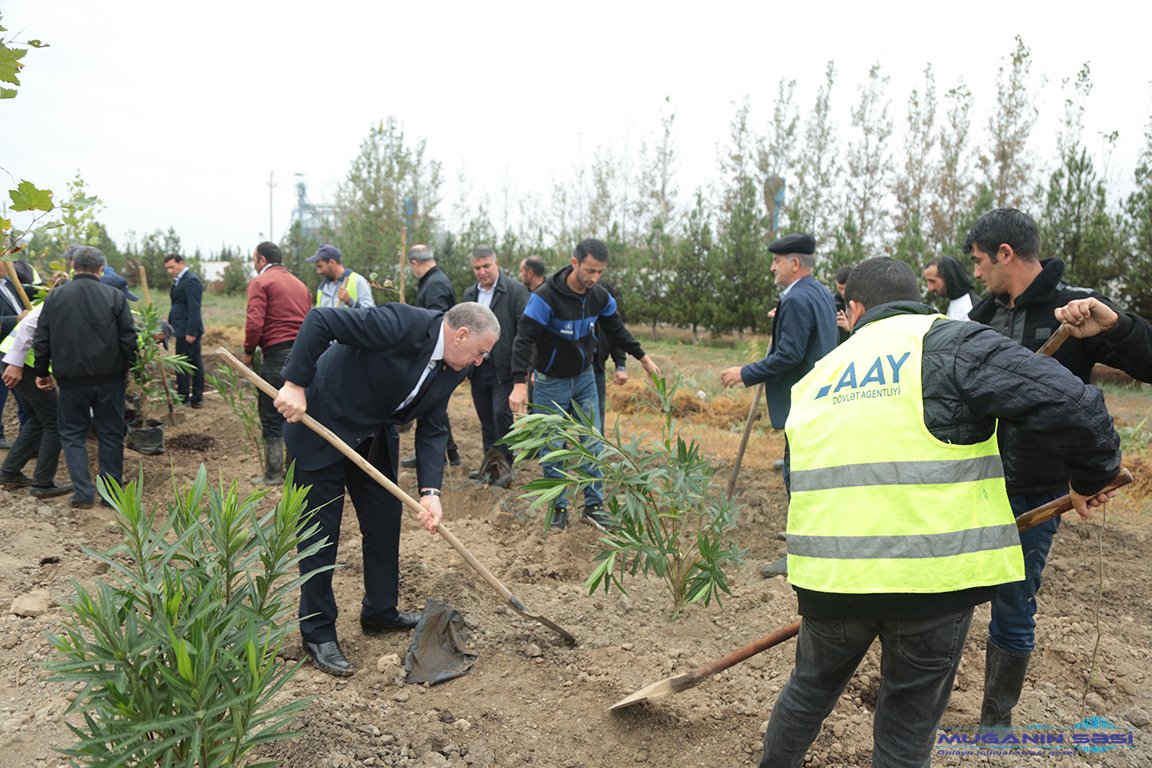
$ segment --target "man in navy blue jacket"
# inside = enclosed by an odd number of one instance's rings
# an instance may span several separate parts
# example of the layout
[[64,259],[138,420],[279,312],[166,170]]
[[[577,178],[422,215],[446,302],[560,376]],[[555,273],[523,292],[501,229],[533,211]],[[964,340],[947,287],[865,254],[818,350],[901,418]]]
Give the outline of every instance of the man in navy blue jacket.
[[165,256],[164,267],[174,281],[170,292],[171,302],[169,321],[175,336],[177,354],[186,356],[193,369],[190,373],[176,373],[177,391],[184,403],[196,408],[202,408],[205,377],[201,350],[204,328],[201,309],[203,289],[201,279],[188,268],[183,257],[177,253]]
[[[792,386],[807,374],[819,360],[835,348],[839,341],[835,303],[831,292],[812,277],[816,240],[809,233],[795,233],[774,241],[767,248],[773,255],[772,269],[776,285],[781,289],[780,302],[775,314],[770,348],[766,357],[757,362],[725,369],[720,376],[726,388],[740,384],[750,387],[763,383],[772,427],[783,430],[790,411]],[[767,577],[786,573],[786,558],[762,566],[761,573]],[[789,451],[786,441],[784,459],[777,464],[783,473],[785,488],[789,487]]]
[[[306,503],[320,529],[303,547],[327,537],[331,545],[300,562],[301,575],[336,563],[345,490],[352,499],[361,532],[365,594],[360,609],[361,629],[370,634],[416,626],[418,614],[398,611],[398,569],[402,503],[316,433],[299,423],[306,411],[395,482],[398,469],[398,425],[417,419],[415,442],[422,525],[433,533],[442,517],[440,490],[444,467],[447,430],[442,421],[425,417],[444,408],[453,390],[491,350],[499,336],[499,323],[489,309],[474,303],[463,303],[442,314],[399,303],[359,309],[315,308],[305,318],[283,372],[285,382],[274,403],[286,420],[283,439],[296,464],[295,484],[310,487]],[[330,569],[315,574],[301,586],[300,627],[306,653],[320,670],[336,676],[350,676],[354,670],[338,644],[336,629],[337,608]]]

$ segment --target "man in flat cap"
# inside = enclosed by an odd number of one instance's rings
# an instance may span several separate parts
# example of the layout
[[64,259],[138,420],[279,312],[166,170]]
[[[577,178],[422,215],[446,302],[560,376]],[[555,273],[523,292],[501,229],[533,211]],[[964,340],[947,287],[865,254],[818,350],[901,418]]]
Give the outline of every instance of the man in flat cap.
[[[809,233],[795,233],[783,237],[770,244],[768,249],[773,255],[772,271],[775,276],[775,283],[780,290],[780,300],[774,319],[771,343],[766,357],[756,362],[723,370],[720,376],[725,387],[731,387],[741,384],[748,388],[763,383],[772,427],[783,430],[789,413],[791,388],[812,369],[816,362],[837,346],[838,335],[835,306],[831,292],[811,276],[815,261],[815,238]],[[789,482],[788,449],[786,442],[782,468],[786,489]],[[765,575],[771,575],[783,571],[783,561],[766,565]]]

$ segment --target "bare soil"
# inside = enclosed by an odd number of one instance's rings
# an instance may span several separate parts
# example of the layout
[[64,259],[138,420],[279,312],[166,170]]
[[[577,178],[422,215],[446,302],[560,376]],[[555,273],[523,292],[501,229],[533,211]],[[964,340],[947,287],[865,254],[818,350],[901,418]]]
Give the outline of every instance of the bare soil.
[[[596,530],[575,522],[565,534],[549,535],[517,491],[478,485],[466,477],[480,460],[479,430],[465,384],[452,398],[451,417],[465,463],[448,471],[443,498],[450,528],[527,606],[575,634],[579,644],[568,648],[550,629],[513,613],[446,543],[406,521],[401,563],[402,609],[418,610],[432,597],[463,612],[478,659],[467,675],[436,687],[404,684],[401,666],[410,633],[364,637],[356,620],[361,588],[359,537],[349,504],[336,578],[342,647],[359,670],[352,678],[336,679],[304,665],[289,684],[290,695],[314,697],[299,723],[299,735],[264,752],[288,768],[364,766],[738,766],[755,764],[772,702],[792,668],[791,640],[672,697],[609,714],[607,706],[648,683],[692,670],[797,619],[794,595],[784,579],[761,577],[758,566],[783,554],[785,507],[781,478],[771,467],[783,451],[782,435],[757,427],[739,480],[739,544],[747,550],[746,560],[731,576],[733,594],[720,605],[694,607],[670,620],[666,595],[658,583],[632,580],[627,595],[586,592],[582,585],[596,550]],[[992,751],[961,756],[936,755],[936,765],[1152,766],[1152,637],[1148,523],[1150,468],[1139,456],[1128,461],[1141,480],[1092,523],[1067,519],[1055,542],[1040,601],[1038,646],[1016,722],[1069,726],[1093,714],[1134,733],[1135,748],[1063,756],[1028,756]],[[67,686],[48,682],[42,664],[52,653],[45,634],[62,624],[73,581],[92,582],[99,574],[80,548],[110,549],[116,538],[112,509],[72,510],[65,499],[38,502],[19,492],[0,492],[0,768],[65,766],[53,746],[66,743]],[[202,462],[213,476],[252,491],[260,459],[223,401],[209,392],[204,410],[187,410],[185,423],[168,429],[168,452],[159,456],[126,455],[129,476],[141,468],[149,498],[162,505],[175,480],[186,484]],[[807,763],[814,766],[870,765],[871,715],[879,685],[879,653],[874,647],[824,726]],[[682,427],[718,465],[719,494],[731,471],[750,398],[747,393],[684,409]],[[944,725],[964,729],[978,720],[987,607],[978,612]],[[630,433],[655,430],[653,421],[634,407],[636,384],[611,390],[610,422],[617,415]],[[1119,424],[1137,426],[1152,406],[1146,389],[1109,395]],[[13,599],[38,589],[50,592],[52,606],[44,615],[26,619],[8,611]],[[520,468],[516,486],[534,477],[535,468]],[[400,484],[412,490],[416,478],[405,471]],[[14,436],[14,406],[5,415]],[[296,644],[286,654],[299,659]]]

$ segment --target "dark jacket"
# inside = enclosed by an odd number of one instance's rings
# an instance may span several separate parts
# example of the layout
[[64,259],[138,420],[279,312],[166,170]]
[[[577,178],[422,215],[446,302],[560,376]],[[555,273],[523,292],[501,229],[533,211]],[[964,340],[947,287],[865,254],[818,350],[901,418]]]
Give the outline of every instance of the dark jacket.
[[[922,374],[925,425],[936,439],[966,445],[989,438],[999,419],[1001,430],[1010,425],[1042,437],[1051,455],[1060,458],[1070,470],[1072,488],[1086,496],[1098,492],[1115,476],[1120,466],[1120,444],[1099,389],[1085,385],[1051,358],[1035,355],[993,331],[976,323],[939,319],[924,336]],[[995,586],[940,594],[845,595],[797,589],[800,615],[821,618],[913,619],[933,616],[990,600]],[[895,302],[870,309],[856,327],[900,314],[932,314],[936,311],[915,302]]]
[[614,300],[603,286],[596,284],[583,295],[575,293],[567,286],[567,278],[574,268],[570,265],[551,275],[529,298],[513,347],[512,373],[515,384],[525,382],[529,369],[554,377],[567,378],[576,376],[592,366],[597,344],[597,326],[602,325],[609,339],[627,353],[640,360],[646,355],[641,346],[624,327]]
[[[605,372],[605,365],[610,356],[615,368],[625,368],[627,358],[624,351],[612,343],[612,341],[608,336],[602,324],[597,327],[597,347],[593,362],[595,370],[599,373]],[[598,284],[603,286],[617,303],[617,311],[623,323],[623,308],[618,293],[610,283],[601,279]]]
[[[989,326],[1030,350],[1038,350],[1059,327],[1053,311],[1075,299],[1095,298],[1116,309],[1110,300],[1095,291],[1069,285],[1062,280],[1064,265],[1058,258],[1041,261],[1042,270],[1032,283],[1016,300],[1013,308],[1007,307],[1007,295],[991,295],[979,302],[969,313],[970,319]],[[1119,324],[1109,332],[1087,339],[1067,338],[1054,358],[1086,384],[1089,380],[1095,363],[1102,363],[1122,370],[1142,382],[1152,382],[1152,327],[1136,314],[1118,311]],[[1050,450],[1047,438],[1030,434],[1011,425],[1007,425],[999,431],[1000,450],[1004,461],[1010,495],[1024,495],[1060,491],[1068,485],[1069,470]]]
[[[384,430],[418,418],[415,440],[418,478],[421,487],[441,487],[448,432],[439,418],[419,418],[444,409],[454,389],[470,371],[442,370],[421,400],[397,415],[396,410],[416,386],[436,346],[442,322],[442,314],[402,304],[390,303],[368,308],[315,308],[307,314],[282,373],[286,380],[307,388],[308,413],[354,448],[370,438],[381,439]],[[284,438],[289,451],[302,468],[315,471],[340,461],[343,455],[300,422],[285,424]]]
[[773,326],[771,343],[767,356],[760,361],[743,366],[740,377],[747,388],[764,382],[770,418],[773,428],[784,428],[790,408],[791,387],[811,370],[815,363],[836,347],[839,339],[832,293],[808,274],[794,283],[778,307]]
[[[506,385],[512,383],[512,349],[520,319],[523,315],[530,294],[523,284],[501,272],[494,287],[494,292],[489,307],[498,319],[500,326],[500,335],[484,366],[490,366],[497,384]],[[478,284],[473,284],[464,291],[463,302],[476,302],[480,294]]]
[[169,321],[177,338],[188,336],[202,336],[204,332],[201,307],[203,290],[203,283],[189,268],[170,289],[171,305]]
[[455,294],[450,279],[438,266],[433,266],[419,281],[415,304],[418,307],[439,312],[445,312],[456,304]]
[[137,358],[137,338],[131,311],[122,292],[103,283],[95,275],[77,272],[71,281],[52,290],[46,298],[33,341],[35,376],[46,377],[50,370],[62,387],[105,382],[121,382]]

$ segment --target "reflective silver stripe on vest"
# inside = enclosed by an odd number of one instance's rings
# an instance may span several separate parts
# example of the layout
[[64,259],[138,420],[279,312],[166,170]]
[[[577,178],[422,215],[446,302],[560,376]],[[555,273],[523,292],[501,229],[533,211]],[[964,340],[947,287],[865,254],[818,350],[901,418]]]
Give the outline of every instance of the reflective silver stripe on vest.
[[929,485],[971,482],[1004,477],[1003,466],[998,454],[961,460],[891,462],[866,463],[806,470],[791,470],[791,492],[819,491],[850,487],[888,485]]
[[1005,548],[1020,545],[1019,535],[1014,523],[945,533],[896,536],[815,536],[787,534],[787,550],[789,555],[842,560],[932,558],[939,558]]

